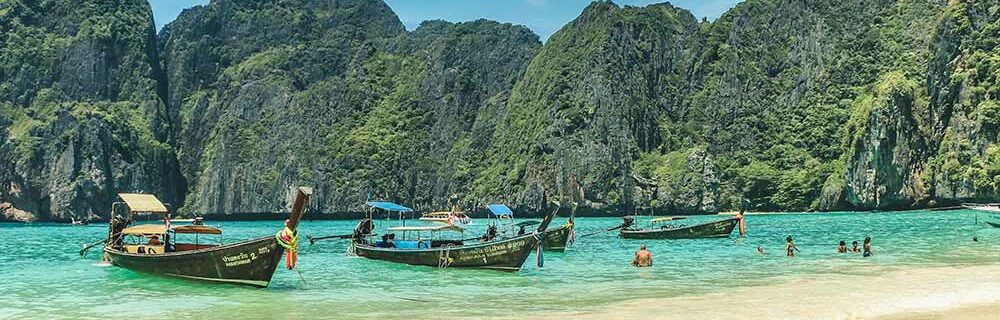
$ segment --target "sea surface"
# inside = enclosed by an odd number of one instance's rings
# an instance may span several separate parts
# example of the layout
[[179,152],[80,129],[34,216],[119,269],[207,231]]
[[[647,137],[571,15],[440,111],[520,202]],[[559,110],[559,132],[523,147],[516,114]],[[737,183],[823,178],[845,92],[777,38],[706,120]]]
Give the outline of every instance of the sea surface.
[[[518,273],[483,270],[442,269],[402,265],[349,256],[347,240],[321,241],[312,246],[302,238],[297,272],[279,267],[269,288],[262,289],[151,276],[100,263],[99,247],[82,258],[78,253],[82,244],[97,241],[106,233],[106,224],[79,225],[0,223],[0,319],[105,319],[123,316],[134,319],[393,319],[534,318],[605,312],[641,301],[643,305],[671,302],[703,317],[742,312],[713,306],[725,306],[736,295],[759,300],[761,312],[787,305],[808,308],[786,296],[770,304],[767,295],[805,286],[818,296],[847,297],[864,289],[869,278],[891,302],[895,284],[902,290],[913,289],[906,283],[918,283],[924,295],[947,291],[958,282],[936,277],[951,277],[968,283],[965,287],[978,293],[976,304],[1000,298],[1000,286],[976,281],[976,274],[968,275],[960,270],[1000,270],[1000,229],[985,225],[982,220],[1000,221],[1000,217],[966,210],[862,213],[782,214],[747,216],[748,236],[719,239],[675,240],[622,240],[613,232],[597,232],[620,224],[618,218],[577,218],[576,241],[564,253],[544,252],[544,268],[537,267],[534,253]],[[226,242],[275,234],[280,229],[281,221],[219,222]],[[303,221],[299,234],[320,236],[350,233],[356,221]],[[838,241],[860,241],[867,236],[873,237],[874,257],[835,253]],[[643,270],[628,265],[640,244],[647,244],[654,257],[654,266]],[[783,256],[784,238],[792,234],[801,251],[794,259]],[[667,309],[644,317],[651,319],[685,318]],[[467,234],[481,235],[487,221],[479,219]],[[721,218],[713,216],[699,216],[680,221],[689,224]],[[928,270],[956,270],[952,276]],[[963,304],[972,302],[946,299],[944,303]],[[765,249],[764,256],[755,252],[758,245]],[[558,218],[553,225],[563,224],[566,218]],[[836,282],[838,278],[862,280]],[[397,223],[382,220],[382,226]]]

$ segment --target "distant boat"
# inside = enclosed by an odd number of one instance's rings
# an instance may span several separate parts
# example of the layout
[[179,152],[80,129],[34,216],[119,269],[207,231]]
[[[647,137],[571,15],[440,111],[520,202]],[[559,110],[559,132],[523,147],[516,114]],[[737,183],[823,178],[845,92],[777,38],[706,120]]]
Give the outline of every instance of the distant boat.
[[729,237],[739,222],[739,218],[729,218],[690,226],[673,224],[667,224],[666,222],[674,221],[684,219],[684,217],[664,217],[650,220],[650,227],[642,229],[625,228],[621,229],[620,234],[621,238],[640,239],[677,239],[708,238]]
[[[524,221],[517,223],[513,223],[513,213],[511,209],[505,205],[501,204],[491,204],[486,207],[490,210],[491,216],[496,222],[500,230],[500,235],[509,237],[520,235],[527,233],[526,228],[541,223],[535,220]],[[542,240],[543,250],[561,252],[565,251],[568,242],[574,231],[575,205],[567,223],[561,226],[554,228],[549,228],[542,233]],[[553,216],[560,210],[557,206],[552,214]],[[515,233],[515,228],[519,230]]]
[[[108,238],[104,250],[106,257],[113,265],[144,273],[199,280],[266,287],[280,262],[286,246],[294,246],[295,231],[307,205],[312,192],[311,188],[300,187],[285,229],[277,234],[226,245],[221,244],[222,231],[218,228],[198,224],[184,225],[170,225],[167,208],[153,195],[143,194],[118,194],[123,201],[112,204],[112,213],[120,205],[128,206],[128,218],[113,217],[109,227]],[[134,216],[141,213],[165,215],[164,224],[150,224],[132,225]],[[219,237],[219,244],[202,243],[199,238],[214,235]],[[183,234],[195,236],[193,243],[182,243],[176,239]],[[292,251],[286,258],[286,265],[290,268],[294,267],[295,255]]]
[[993,222],[983,221],[987,224],[991,226],[996,228],[1000,228],[1000,223],[995,223]]
[[983,204],[965,203],[961,206],[968,209],[986,212],[995,213],[1000,213],[1000,203]]
[[87,225],[90,223],[86,220],[76,220],[75,217],[71,217],[71,224],[74,225]]
[[464,227],[472,224],[472,219],[463,212],[459,211],[444,211],[440,212],[424,213],[418,220],[462,227]]
[[[540,243],[533,232],[510,238],[499,237],[493,225],[484,236],[465,239],[445,239],[442,234],[448,232],[462,232],[460,228],[453,226],[425,226],[411,227],[401,226],[386,229],[386,234],[379,240],[374,238],[374,220],[372,216],[376,209],[398,213],[401,224],[405,223],[404,214],[413,210],[395,203],[378,201],[365,203],[371,208],[355,233],[359,235],[352,240],[352,250],[359,256],[371,259],[414,265],[438,267],[482,268],[506,271],[516,271],[520,269],[531,252]],[[551,214],[537,227],[537,232],[544,232],[552,218]]]

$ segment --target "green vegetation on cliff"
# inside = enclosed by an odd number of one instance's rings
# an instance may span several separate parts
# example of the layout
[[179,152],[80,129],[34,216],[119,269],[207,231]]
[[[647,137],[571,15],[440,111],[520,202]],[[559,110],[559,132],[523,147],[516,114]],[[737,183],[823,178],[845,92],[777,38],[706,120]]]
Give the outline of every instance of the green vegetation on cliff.
[[397,200],[422,209],[439,209],[455,198],[470,210],[488,202],[504,202],[526,211],[540,211],[552,200],[575,201],[590,209],[621,214],[649,206],[660,212],[715,212],[734,208],[748,197],[756,210],[839,210],[894,209],[1000,199],[1000,3],[963,0],[747,0],[712,22],[697,20],[691,13],[666,3],[636,8],[597,0],[543,45],[527,28],[484,20],[459,23],[428,21],[409,33],[383,1],[221,0],[186,10],[157,36],[145,1],[67,0],[0,0],[0,209],[4,219],[62,219],[101,214],[116,191],[156,192],[189,213],[282,212],[294,185],[316,186],[315,211],[354,211],[369,197]]

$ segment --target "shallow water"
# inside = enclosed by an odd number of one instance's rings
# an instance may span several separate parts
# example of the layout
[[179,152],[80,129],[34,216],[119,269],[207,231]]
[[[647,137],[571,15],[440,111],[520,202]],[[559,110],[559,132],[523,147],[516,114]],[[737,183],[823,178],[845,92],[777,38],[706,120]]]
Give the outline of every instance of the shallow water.
[[[543,314],[598,311],[620,303],[642,299],[683,299],[761,286],[771,286],[830,276],[875,276],[928,268],[1000,265],[1000,230],[981,224],[986,215],[967,211],[934,212],[914,211],[908,212],[748,215],[749,235],[745,238],[685,240],[625,240],[610,232],[581,238],[564,253],[544,253],[544,268],[536,268],[534,254],[519,273],[480,270],[441,269],[401,265],[348,256],[346,240],[330,240],[301,246],[299,268],[304,284],[296,273],[279,267],[269,288],[258,289],[149,276],[114,267],[100,265],[97,249],[84,259],[77,255],[81,244],[99,239],[106,231],[106,225],[75,226],[48,224],[0,224],[0,290],[3,294],[0,318],[104,318],[125,313],[140,318],[198,319],[206,317],[256,319],[372,318],[393,319],[520,317]],[[220,222],[228,242],[272,234],[281,226],[279,221]],[[355,221],[305,221],[300,228],[301,234],[325,235],[350,233]],[[866,259],[856,254],[836,254],[836,245],[839,240],[860,242],[866,235],[873,238],[875,256]],[[578,218],[576,233],[581,235],[619,224],[616,218]],[[654,267],[644,270],[628,266],[639,243],[646,243],[654,255]],[[783,244],[786,235],[793,235],[802,252],[795,258],[783,257]],[[687,225],[720,217],[693,217],[684,221]],[[478,221],[470,235],[479,234],[486,221]],[[768,252],[762,256],[755,253],[758,244]]]

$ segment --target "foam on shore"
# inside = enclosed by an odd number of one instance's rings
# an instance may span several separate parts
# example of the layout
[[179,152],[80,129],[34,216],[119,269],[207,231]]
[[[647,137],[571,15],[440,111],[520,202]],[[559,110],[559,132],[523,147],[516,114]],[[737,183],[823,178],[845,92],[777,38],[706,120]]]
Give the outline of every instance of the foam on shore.
[[951,314],[964,316],[968,319],[1000,319],[1000,264],[992,265],[961,267],[931,267],[893,271],[876,276],[858,276],[830,275],[811,277],[774,285],[747,287],[709,294],[659,299],[639,299],[611,305],[598,312],[561,313],[547,315],[548,318],[599,319],[663,319],[681,316],[690,319],[862,319],[950,318]]

